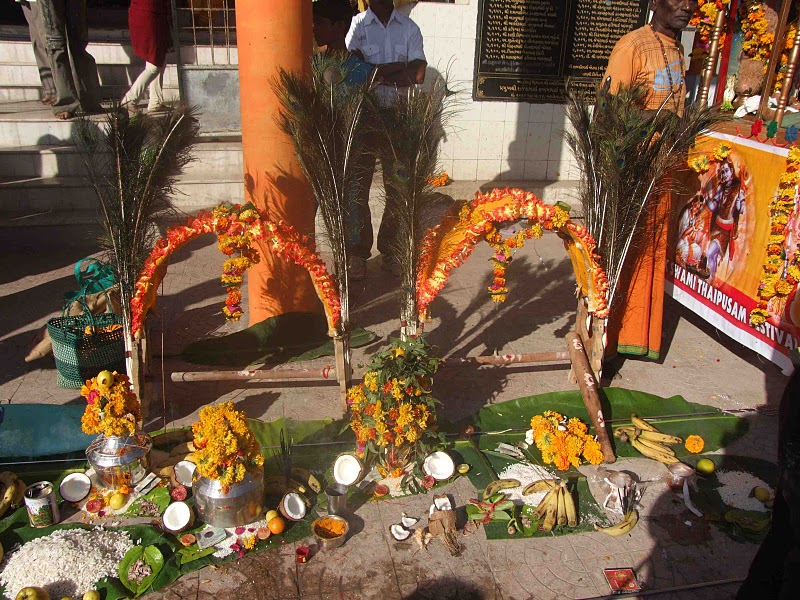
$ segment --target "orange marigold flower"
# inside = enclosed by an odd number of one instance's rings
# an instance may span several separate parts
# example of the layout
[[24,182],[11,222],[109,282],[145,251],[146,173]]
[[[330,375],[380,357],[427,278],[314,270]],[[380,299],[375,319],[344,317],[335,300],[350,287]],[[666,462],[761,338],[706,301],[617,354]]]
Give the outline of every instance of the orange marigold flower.
[[685,442],[685,446],[688,451],[695,454],[699,453],[703,450],[704,446],[704,442],[703,438],[698,435],[689,435]]

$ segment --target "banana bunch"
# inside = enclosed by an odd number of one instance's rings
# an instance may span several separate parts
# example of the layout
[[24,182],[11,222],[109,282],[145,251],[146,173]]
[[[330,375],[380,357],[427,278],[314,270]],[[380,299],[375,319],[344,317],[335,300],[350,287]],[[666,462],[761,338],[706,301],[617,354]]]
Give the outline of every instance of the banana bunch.
[[683,438],[663,433],[646,421],[633,414],[631,418],[632,426],[617,427],[613,435],[623,442],[630,442],[635,449],[644,456],[666,464],[670,464],[680,462],[673,451],[669,446],[683,444]]
[[16,475],[9,471],[5,471],[0,474],[0,518],[2,518],[10,507],[15,508],[21,506],[24,500],[24,492],[27,486],[22,480],[18,479]]
[[509,478],[505,479],[498,479],[491,482],[485,487],[483,494],[483,499],[486,500],[506,489],[515,488],[521,486],[521,481],[514,479]]
[[618,523],[612,526],[603,528],[596,524],[595,525],[595,529],[611,536],[616,537],[627,534],[631,531],[638,521],[639,515],[637,509],[632,509],[627,512],[622,520]]
[[542,522],[541,529],[549,533],[557,526],[577,527],[577,514],[574,500],[565,482],[553,480],[541,480],[529,485],[526,489],[538,484],[539,489],[528,492],[549,490],[533,513],[532,517]]

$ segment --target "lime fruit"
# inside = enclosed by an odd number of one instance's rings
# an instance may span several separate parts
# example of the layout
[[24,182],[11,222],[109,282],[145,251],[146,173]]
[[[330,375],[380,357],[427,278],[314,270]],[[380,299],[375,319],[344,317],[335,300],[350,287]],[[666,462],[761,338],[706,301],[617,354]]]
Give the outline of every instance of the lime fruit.
[[752,491],[752,495],[761,502],[767,502],[770,498],[770,494],[769,490],[765,488],[760,486],[756,486]]
[[278,512],[275,510],[271,510],[266,513],[265,517],[265,521],[268,523],[274,518],[279,516]]
[[704,475],[709,475],[715,472],[715,463],[711,460],[707,458],[703,458],[698,461],[696,467],[696,471]]
[[110,508],[114,510],[118,510],[122,508],[126,503],[127,500],[124,494],[118,493],[114,493],[109,499],[108,503]]

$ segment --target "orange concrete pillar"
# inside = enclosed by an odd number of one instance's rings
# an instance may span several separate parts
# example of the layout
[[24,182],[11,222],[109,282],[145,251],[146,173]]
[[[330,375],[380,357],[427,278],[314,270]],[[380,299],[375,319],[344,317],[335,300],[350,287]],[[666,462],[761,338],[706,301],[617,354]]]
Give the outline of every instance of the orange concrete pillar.
[[[285,221],[313,238],[314,218],[313,197],[297,161],[291,141],[278,127],[276,120],[280,103],[271,88],[279,68],[295,71],[309,71],[312,48],[312,3],[307,0],[237,0],[236,17],[241,106],[242,136],[245,177],[245,197],[267,213],[270,219]],[[318,311],[321,307],[308,274],[305,270],[274,255],[267,248],[262,247],[262,261],[248,272],[250,323],[254,324],[271,317],[289,312]]]

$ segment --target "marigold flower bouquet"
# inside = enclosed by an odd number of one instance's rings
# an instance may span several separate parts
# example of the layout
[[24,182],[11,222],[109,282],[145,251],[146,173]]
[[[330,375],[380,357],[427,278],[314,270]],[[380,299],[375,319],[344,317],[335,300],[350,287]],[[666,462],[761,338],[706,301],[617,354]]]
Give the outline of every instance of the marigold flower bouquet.
[[391,348],[374,355],[362,382],[348,390],[348,403],[351,414],[350,426],[357,438],[357,452],[362,458],[379,460],[378,468],[385,475],[404,476],[404,487],[420,488],[418,481],[425,478],[420,465],[434,445],[444,441],[443,435],[437,432],[435,406],[438,402],[431,394],[433,378],[439,363],[438,359],[431,356],[429,347],[421,338],[411,338],[406,341],[393,339]]
[[559,470],[567,470],[572,467],[578,467],[584,459],[591,464],[600,464],[604,459],[600,444],[594,437],[589,434],[587,425],[576,417],[568,418],[554,411],[546,411],[541,415],[536,415],[531,420],[531,430],[526,433],[526,442],[534,443],[541,452],[544,464],[552,464]]
[[142,418],[139,401],[131,386],[130,380],[127,375],[104,370],[95,377],[87,381],[81,389],[81,395],[87,400],[87,406],[81,420],[83,432],[90,435],[95,434],[102,434],[107,437],[118,436],[129,436],[134,434]]
[[201,476],[218,481],[226,494],[234,484],[242,481],[247,473],[263,466],[263,457],[260,451],[260,446],[249,427],[246,416],[242,411],[236,410],[233,402],[229,401],[218,405],[205,406],[199,413],[200,420],[192,425],[197,460],[197,471]]

